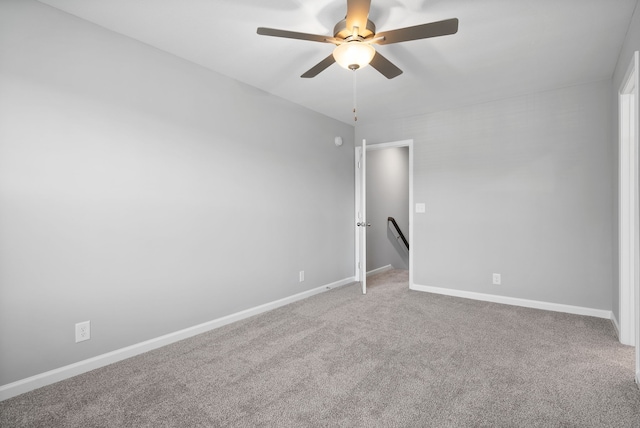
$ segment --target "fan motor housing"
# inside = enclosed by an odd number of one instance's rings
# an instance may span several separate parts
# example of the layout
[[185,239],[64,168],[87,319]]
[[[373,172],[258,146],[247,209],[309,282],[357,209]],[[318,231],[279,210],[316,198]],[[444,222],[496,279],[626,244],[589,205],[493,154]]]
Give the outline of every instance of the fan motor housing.
[[[346,17],[345,19],[337,23],[334,28],[334,37],[345,40],[353,36],[353,29],[348,29],[346,23]],[[368,21],[365,29],[359,28],[358,32],[358,36],[364,39],[375,35],[376,28],[374,23],[370,20],[366,20]]]

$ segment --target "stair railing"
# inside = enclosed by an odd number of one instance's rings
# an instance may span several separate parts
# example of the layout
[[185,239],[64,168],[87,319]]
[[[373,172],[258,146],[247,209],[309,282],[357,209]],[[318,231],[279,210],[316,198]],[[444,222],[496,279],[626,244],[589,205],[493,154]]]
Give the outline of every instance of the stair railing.
[[396,221],[393,217],[388,217],[388,222],[390,222],[393,226],[396,232],[396,239],[401,239],[405,246],[406,246],[407,250],[409,249],[409,244],[406,238],[399,227]]

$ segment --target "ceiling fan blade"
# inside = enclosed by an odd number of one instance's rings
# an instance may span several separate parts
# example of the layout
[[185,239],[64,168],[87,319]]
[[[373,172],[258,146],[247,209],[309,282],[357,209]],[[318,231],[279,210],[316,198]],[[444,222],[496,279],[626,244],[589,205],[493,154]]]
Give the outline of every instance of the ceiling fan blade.
[[458,31],[458,19],[456,18],[446,20],[409,27],[377,33],[375,37],[378,38],[384,37],[384,39],[378,41],[375,43],[382,45],[408,41],[428,38],[454,34]]
[[353,27],[357,27],[362,30],[365,30],[367,27],[367,22],[370,9],[371,0],[348,0],[347,5],[346,26],[348,31],[351,32],[353,29]]
[[295,39],[328,43],[333,43],[334,38],[325,36],[312,34],[295,32],[283,30],[261,27],[257,28],[257,34],[262,35]]
[[303,78],[312,78],[314,77],[334,63],[335,61],[333,54],[331,54],[319,63],[300,76]]
[[370,65],[374,68],[386,77],[386,78],[391,79],[397,77],[404,72],[396,66],[378,52],[376,50],[376,54],[370,63]]

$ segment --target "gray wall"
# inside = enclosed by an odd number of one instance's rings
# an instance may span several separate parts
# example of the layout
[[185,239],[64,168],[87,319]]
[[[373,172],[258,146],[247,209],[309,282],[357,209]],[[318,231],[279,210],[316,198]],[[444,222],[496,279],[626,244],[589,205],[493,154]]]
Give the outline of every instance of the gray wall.
[[[611,141],[610,81],[602,81],[381,123],[357,125],[356,142],[366,137],[368,144],[414,138],[414,203],[426,203],[426,214],[414,214],[414,282],[419,285],[433,286],[608,310],[612,308],[613,264],[612,246],[613,152]],[[502,273],[502,286],[492,286],[492,273]]]
[[408,146],[381,150],[367,150],[367,220],[371,225],[367,231],[367,271],[390,265],[398,269],[409,269],[409,252],[388,226],[387,221],[388,216],[394,217],[405,236],[409,240],[409,153]]
[[[0,386],[20,379],[353,276],[353,128],[36,2],[5,0],[0,7]],[[92,321],[92,340],[74,344],[74,323]],[[338,134],[347,142],[339,149],[332,143]],[[298,270],[305,270],[306,281],[299,284]]]
[[611,101],[613,114],[612,145],[614,146],[613,167],[614,172],[613,177],[615,203],[613,207],[614,211],[614,222],[612,232],[614,236],[614,252],[616,261],[614,265],[614,286],[612,290],[613,308],[614,317],[619,321],[619,292],[618,283],[619,279],[618,264],[618,247],[619,243],[617,238],[618,232],[618,188],[619,184],[618,167],[618,155],[619,133],[618,122],[619,118],[618,113],[618,93],[624,77],[632,60],[633,53],[640,50],[640,8],[636,7],[624,44],[621,50],[614,74]]

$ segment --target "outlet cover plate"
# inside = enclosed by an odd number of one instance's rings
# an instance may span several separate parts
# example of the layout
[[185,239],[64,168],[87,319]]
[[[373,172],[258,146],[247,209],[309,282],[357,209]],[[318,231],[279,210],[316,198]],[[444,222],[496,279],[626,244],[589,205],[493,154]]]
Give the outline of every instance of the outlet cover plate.
[[75,341],[76,343],[88,340],[90,339],[90,321],[86,321],[75,324]]

